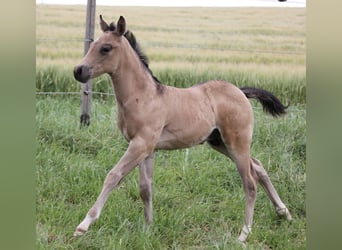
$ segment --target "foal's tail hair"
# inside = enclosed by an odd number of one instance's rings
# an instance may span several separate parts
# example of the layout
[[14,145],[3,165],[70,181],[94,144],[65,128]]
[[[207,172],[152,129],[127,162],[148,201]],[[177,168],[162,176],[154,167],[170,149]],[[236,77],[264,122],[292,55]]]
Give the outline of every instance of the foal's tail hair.
[[252,98],[257,100],[262,104],[263,108],[264,111],[272,115],[273,116],[279,116],[285,114],[286,114],[286,108],[288,108],[288,106],[284,106],[278,98],[270,92],[262,89],[251,87],[243,87],[239,89],[245,94],[247,98]]

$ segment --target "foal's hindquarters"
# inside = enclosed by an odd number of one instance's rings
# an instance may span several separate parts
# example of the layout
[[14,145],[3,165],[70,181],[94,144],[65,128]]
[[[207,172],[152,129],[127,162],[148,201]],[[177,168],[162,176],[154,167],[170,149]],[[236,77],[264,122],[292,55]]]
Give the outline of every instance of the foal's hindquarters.
[[[254,118],[252,108],[250,103],[244,94],[236,86],[224,83],[224,87],[217,83],[210,86],[217,85],[219,92],[207,89],[206,91],[210,99],[215,97],[215,101],[211,101],[215,115],[216,123],[216,132],[214,136],[208,138],[208,143],[211,147],[230,158],[235,163],[241,177],[246,200],[245,213],[245,221],[240,235],[238,239],[243,242],[251,232],[258,180],[261,184],[274,205],[279,215],[285,215],[288,220],[292,219],[288,210],[281,200],[272,183],[266,171],[263,167],[260,161],[252,157],[250,153],[250,148],[252,140]],[[215,92],[221,94],[211,96]],[[209,88],[209,85],[202,88]]]

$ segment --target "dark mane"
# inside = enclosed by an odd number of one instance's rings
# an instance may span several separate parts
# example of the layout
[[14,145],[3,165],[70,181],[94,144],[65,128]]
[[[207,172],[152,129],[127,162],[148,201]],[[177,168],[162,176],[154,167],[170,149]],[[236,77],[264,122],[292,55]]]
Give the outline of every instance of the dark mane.
[[163,86],[159,80],[155,77],[149,67],[149,60],[147,56],[142,50],[134,35],[131,31],[127,30],[127,31],[124,35],[128,41],[131,46],[134,50],[138,56],[143,65],[147,68],[146,69],[150,74],[153,78],[156,84],[157,88],[158,91],[161,92],[163,91]]

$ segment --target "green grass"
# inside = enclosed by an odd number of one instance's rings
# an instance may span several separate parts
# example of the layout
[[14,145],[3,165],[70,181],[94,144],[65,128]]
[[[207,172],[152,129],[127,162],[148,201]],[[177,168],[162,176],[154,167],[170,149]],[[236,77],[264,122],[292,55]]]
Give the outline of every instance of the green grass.
[[[79,100],[75,97],[56,97],[45,96],[37,98],[37,239],[38,249],[230,249],[240,247],[236,240],[243,222],[244,196],[239,176],[233,164],[226,158],[204,145],[185,150],[167,151],[159,151],[156,156],[154,180],[154,224],[148,232],[144,231],[143,207],[138,193],[138,173],[135,169],[111,195],[99,220],[92,226],[87,234],[79,238],[72,237],[73,231],[97,197],[107,172],[119,159],[126,149],[127,145],[115,125],[116,115],[115,104],[111,98],[107,100],[95,99],[93,103],[93,113],[91,127],[84,129],[79,129]],[[252,147],[253,155],[262,161],[280,195],[293,214],[295,220],[291,223],[278,219],[272,205],[260,187],[256,206],[253,232],[248,241],[248,249],[305,249],[305,229],[306,225],[305,212],[305,107],[301,105],[291,107],[286,118],[275,119],[265,115],[257,104],[255,108],[256,123],[254,143]]]
[[[156,154],[155,165],[153,202],[154,208],[154,223],[148,232],[144,230],[143,206],[138,192],[138,171],[134,170],[111,195],[99,219],[84,236],[76,238],[71,235],[95,200],[100,191],[106,174],[125,152],[127,145],[116,126],[116,104],[113,96],[94,96],[90,128],[79,128],[80,100],[79,95],[37,95],[36,104],[37,138],[36,171],[37,249],[244,249],[236,240],[242,226],[244,214],[244,195],[239,176],[234,165],[226,158],[204,145],[185,150],[161,151]],[[261,106],[252,101],[255,112],[255,127],[252,154],[262,161],[281,197],[292,213],[294,220],[290,223],[278,218],[271,203],[261,187],[258,191],[254,220],[253,232],[248,239],[246,249],[305,249],[306,243],[305,181],[306,177],[306,93],[305,56],[305,9],[191,8],[153,8],[101,7],[97,6],[97,15],[102,13],[108,21],[122,15],[126,18],[129,28],[134,32],[150,59],[151,69],[162,82],[179,87],[185,87],[211,79],[223,79],[241,86],[255,86],[264,88],[275,93],[285,104],[290,103],[287,115],[276,120],[262,112]],[[80,92],[80,85],[73,79],[72,68],[81,60],[83,49],[84,23],[84,7],[38,5],[37,10],[37,52],[36,92]],[[94,91],[112,93],[112,88],[107,75],[94,79]],[[96,26],[96,36],[100,33]]]
[[[167,85],[179,87],[188,87],[197,83],[215,79],[220,80],[225,80],[241,87],[246,86],[253,86],[263,88],[272,92],[282,100],[286,104],[306,104],[306,75],[288,75],[284,73],[282,76],[276,76],[271,74],[267,75],[261,75],[257,73],[247,73],[240,71],[225,70],[227,71],[206,70],[169,69],[171,68],[160,71],[156,71],[155,74],[160,81],[167,84]],[[37,69],[36,78],[36,92],[75,92],[80,91],[80,84],[76,82],[71,72],[57,67],[48,67]],[[93,91],[112,94],[113,92],[112,85],[109,77],[105,75],[93,80]]]

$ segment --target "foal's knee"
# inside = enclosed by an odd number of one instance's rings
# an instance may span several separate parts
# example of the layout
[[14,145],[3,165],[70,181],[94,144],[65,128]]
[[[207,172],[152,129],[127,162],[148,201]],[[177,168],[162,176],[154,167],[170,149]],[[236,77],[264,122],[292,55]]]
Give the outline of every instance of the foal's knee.
[[116,169],[112,169],[107,175],[104,182],[104,186],[110,189],[111,190],[117,186],[123,178],[124,177],[121,172],[117,171]]
[[253,175],[250,175],[243,178],[243,185],[245,192],[250,198],[254,199],[255,195],[256,197],[257,187],[257,179],[254,178]]
[[140,197],[141,197],[143,201],[148,201],[150,199],[152,190],[151,189],[151,185],[150,185],[146,183],[147,184],[140,184],[139,187],[140,193]]

